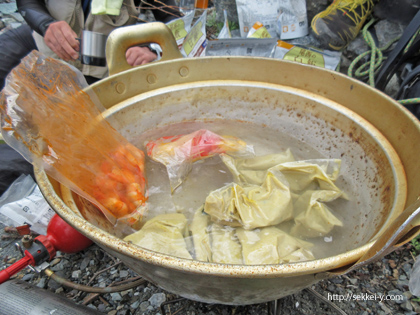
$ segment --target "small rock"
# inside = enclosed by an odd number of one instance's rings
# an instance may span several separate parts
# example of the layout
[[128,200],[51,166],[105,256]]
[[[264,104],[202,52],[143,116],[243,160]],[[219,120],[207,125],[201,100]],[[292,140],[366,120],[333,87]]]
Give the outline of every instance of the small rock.
[[161,304],[166,301],[166,295],[163,293],[156,293],[152,295],[148,300],[149,301],[151,306],[157,308],[158,306],[159,308]]
[[407,299],[407,298],[403,293],[403,292],[397,289],[387,292],[389,296],[393,296],[393,298],[389,299],[396,302],[394,303],[400,304],[404,303]]
[[25,281],[29,281],[33,279],[34,275],[33,273],[29,273],[31,274],[27,274],[22,277],[22,280]]
[[396,267],[396,265],[395,261],[390,259],[388,262],[390,267],[393,269],[397,268]]
[[352,278],[350,278],[350,281],[352,285],[356,285],[358,281],[358,279]]
[[102,303],[100,304],[99,304],[97,308],[98,310],[99,311],[103,313],[105,312],[106,308],[106,306]]
[[118,310],[113,310],[107,313],[109,315],[116,315],[117,311]]
[[55,258],[55,259],[51,261],[50,266],[50,268],[53,267],[58,264],[61,260],[60,258]]
[[60,261],[50,269],[53,271],[61,271],[67,268],[69,268],[70,264],[69,260],[63,259]]
[[8,264],[12,264],[16,262],[17,259],[13,257],[13,258],[8,259],[6,263]]
[[57,294],[61,294],[60,293],[64,292],[64,288],[63,287],[59,287],[59,288],[55,290],[56,295]]
[[412,267],[413,267],[411,263],[405,263],[402,267],[402,268],[408,277],[409,277],[412,271]]
[[90,257],[85,257],[81,263],[80,268],[81,270],[85,270],[88,267],[90,259],[88,258]]
[[402,294],[408,298],[406,299],[410,299],[413,295],[412,296],[411,292],[407,291]]
[[46,278],[40,278],[40,279],[36,286],[40,288],[45,288],[46,282]]
[[81,275],[81,270],[75,270],[74,272],[73,270],[72,277],[72,278],[77,279],[79,279]]
[[141,312],[145,312],[150,305],[151,304],[147,301],[145,301],[140,304],[140,308]]
[[92,304],[89,304],[86,306],[92,309],[97,310],[97,307],[96,306]]
[[122,298],[120,294],[121,293],[115,292],[114,293],[110,293],[112,300],[116,301],[120,301]]
[[138,308],[140,304],[140,300],[139,299],[137,300],[129,306],[132,308],[133,309],[137,309]]
[[128,271],[126,270],[121,270],[119,273],[120,277],[122,278],[126,278],[128,275]]
[[406,300],[408,301],[405,301],[405,302],[401,304],[401,308],[403,308],[405,310],[409,311],[413,311],[413,308],[410,302],[411,301]]
[[420,304],[414,301],[411,301],[411,303],[415,312],[419,314],[420,314]]
[[336,284],[340,284],[343,283],[343,279],[341,278],[334,278],[330,280],[332,282]]
[[132,289],[130,289],[128,290],[122,291],[120,292],[121,296],[124,296],[132,292]]
[[409,281],[407,280],[402,280],[404,281],[398,280],[396,284],[397,288],[401,290],[405,290],[404,291],[409,287]]

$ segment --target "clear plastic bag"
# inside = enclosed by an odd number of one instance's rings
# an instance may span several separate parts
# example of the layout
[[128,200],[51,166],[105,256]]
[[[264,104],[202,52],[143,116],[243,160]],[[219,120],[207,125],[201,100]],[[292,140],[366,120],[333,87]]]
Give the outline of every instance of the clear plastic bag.
[[413,266],[412,271],[410,275],[409,286],[410,292],[414,295],[418,297],[420,297],[420,255],[416,257],[416,261],[414,265]]
[[183,182],[190,171],[193,163],[199,160],[217,155],[218,154],[224,153],[239,157],[246,157],[254,154],[252,146],[248,146],[244,141],[232,136],[220,136],[208,130],[203,129],[184,135],[169,136],[163,137],[153,141],[149,141],[146,145],[147,153],[150,158],[165,165],[167,169],[172,192]]
[[17,178],[0,198],[0,220],[3,224],[18,227],[29,223],[31,230],[39,234],[46,235],[48,224],[52,217],[55,213],[44,198],[37,185],[30,175],[21,175],[18,179]]
[[44,169],[46,173],[98,206],[112,223],[118,221],[133,225],[140,221],[145,210],[144,204],[147,197],[144,170],[144,153],[132,145],[115,130],[102,116],[95,98],[82,90],[87,85],[82,73],[63,62],[45,56],[33,50],[7,77],[0,104],[3,137],[8,144],[20,153],[32,164]]

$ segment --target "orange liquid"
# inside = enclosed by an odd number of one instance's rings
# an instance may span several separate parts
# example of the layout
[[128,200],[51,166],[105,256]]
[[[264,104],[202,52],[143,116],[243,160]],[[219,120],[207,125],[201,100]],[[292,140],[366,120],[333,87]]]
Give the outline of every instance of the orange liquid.
[[195,7],[199,9],[207,9],[208,7],[208,0],[196,0],[195,3]]

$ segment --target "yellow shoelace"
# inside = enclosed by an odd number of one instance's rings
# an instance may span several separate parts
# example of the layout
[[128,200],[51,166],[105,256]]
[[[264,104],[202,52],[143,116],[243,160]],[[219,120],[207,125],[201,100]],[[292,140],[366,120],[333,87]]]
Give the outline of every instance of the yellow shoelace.
[[[370,14],[372,10],[374,5],[372,0],[335,0],[327,9],[323,11],[316,15],[312,21],[312,26],[315,30],[315,23],[317,19],[322,18],[328,18],[333,11],[338,10],[342,11],[344,16],[345,15],[354,22],[355,26],[360,29],[361,25],[369,14]],[[361,14],[358,13],[354,10],[359,6],[361,6]],[[367,2],[367,6],[363,5]]]

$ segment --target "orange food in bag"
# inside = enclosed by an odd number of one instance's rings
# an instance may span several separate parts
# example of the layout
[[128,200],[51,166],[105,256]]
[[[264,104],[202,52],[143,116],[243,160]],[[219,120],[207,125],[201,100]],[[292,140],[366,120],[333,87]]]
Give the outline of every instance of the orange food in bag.
[[2,133],[7,143],[19,152],[34,165],[44,169],[46,173],[95,204],[114,223],[119,220],[132,225],[140,221],[145,211],[145,202],[147,198],[144,165],[144,153],[132,145],[107,122],[102,116],[93,95],[89,95],[82,89],[87,85],[82,74],[64,62],[42,56],[39,52],[33,51],[7,77],[0,104],[2,119]]

